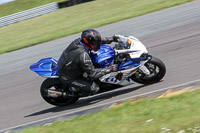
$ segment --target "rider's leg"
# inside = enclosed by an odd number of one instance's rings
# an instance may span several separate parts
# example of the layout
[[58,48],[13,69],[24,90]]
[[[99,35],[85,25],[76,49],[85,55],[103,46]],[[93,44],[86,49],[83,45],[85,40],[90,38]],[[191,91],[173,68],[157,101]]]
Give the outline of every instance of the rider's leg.
[[85,78],[79,78],[81,79],[77,79],[70,84],[68,85],[70,86],[68,86],[70,90],[75,92],[80,93],[85,96],[90,95],[96,94],[99,90],[100,89],[99,85],[92,81],[88,80]]

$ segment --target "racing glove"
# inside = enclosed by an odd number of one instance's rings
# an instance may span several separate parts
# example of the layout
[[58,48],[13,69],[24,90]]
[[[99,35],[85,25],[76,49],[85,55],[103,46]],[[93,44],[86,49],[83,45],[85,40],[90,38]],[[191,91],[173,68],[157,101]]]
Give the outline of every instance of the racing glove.
[[113,42],[118,42],[118,41],[120,38],[119,37],[114,35],[115,36],[102,38],[102,42],[100,43],[105,44],[111,44]]
[[106,73],[104,74],[108,74],[112,72],[117,72],[118,66],[117,64],[114,64],[106,68],[104,72]]
[[127,37],[126,37],[122,35],[114,35],[113,38],[114,41],[117,42],[121,42],[126,43],[128,41]]
[[118,65],[116,64],[112,64],[114,65],[109,66],[110,72],[117,72],[118,68]]
[[116,35],[115,35],[112,37],[114,42],[118,42],[119,41],[119,37]]

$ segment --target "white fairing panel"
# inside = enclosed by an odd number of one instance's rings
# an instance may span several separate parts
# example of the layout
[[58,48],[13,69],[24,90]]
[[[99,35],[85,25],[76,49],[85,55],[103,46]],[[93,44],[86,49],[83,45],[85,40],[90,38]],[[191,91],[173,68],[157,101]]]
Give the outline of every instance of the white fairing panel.
[[147,54],[148,52],[146,48],[142,43],[143,42],[141,42],[136,38],[132,36],[127,37],[121,36],[119,36],[125,40],[125,38],[127,42],[128,38],[131,42],[130,46],[131,45],[130,49],[119,50],[115,50],[115,51],[117,54],[124,53],[129,53],[131,58],[138,58],[143,54]]
[[141,55],[145,53],[146,55],[148,52],[146,48],[137,38],[130,36],[128,37],[130,38],[132,43],[131,42],[131,46],[130,50],[134,51],[130,53],[131,58],[137,58],[141,56]]

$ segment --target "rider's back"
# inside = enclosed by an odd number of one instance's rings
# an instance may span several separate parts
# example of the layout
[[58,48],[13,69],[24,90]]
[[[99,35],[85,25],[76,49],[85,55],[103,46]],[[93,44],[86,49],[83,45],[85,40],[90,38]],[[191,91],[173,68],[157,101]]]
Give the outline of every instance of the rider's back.
[[71,43],[63,52],[58,61],[58,74],[61,79],[66,81],[70,83],[71,82],[76,79],[82,76],[83,72],[80,68],[80,55],[81,57],[83,53],[87,51],[80,45],[79,40],[80,39],[77,39]]

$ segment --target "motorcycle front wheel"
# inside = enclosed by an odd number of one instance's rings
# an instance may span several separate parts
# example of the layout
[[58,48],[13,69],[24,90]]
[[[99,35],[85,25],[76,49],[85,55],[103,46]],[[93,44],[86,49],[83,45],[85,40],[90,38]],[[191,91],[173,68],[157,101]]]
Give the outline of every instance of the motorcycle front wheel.
[[149,61],[144,64],[150,72],[150,75],[148,75],[144,74],[141,70],[139,70],[130,78],[133,80],[138,83],[143,84],[152,84],[158,82],[165,76],[166,72],[166,67],[164,63],[159,59],[155,57],[151,57],[153,58],[149,60]]
[[79,97],[63,97],[65,96],[55,97],[56,98],[48,96],[48,90],[58,91],[62,92],[62,85],[60,80],[56,78],[48,78],[44,80],[41,86],[40,91],[42,97],[47,103],[57,106],[64,106],[72,104],[76,102],[77,100],[78,102]]

